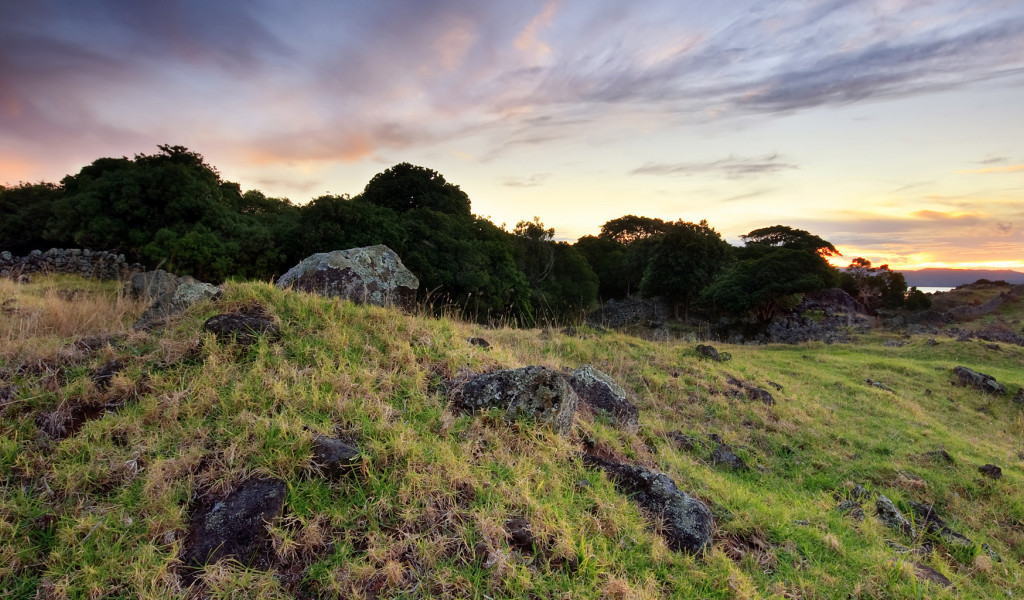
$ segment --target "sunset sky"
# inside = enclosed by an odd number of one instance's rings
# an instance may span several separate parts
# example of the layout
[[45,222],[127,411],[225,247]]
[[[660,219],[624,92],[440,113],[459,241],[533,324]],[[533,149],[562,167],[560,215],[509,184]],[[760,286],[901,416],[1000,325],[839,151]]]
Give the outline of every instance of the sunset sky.
[[374,174],[400,161],[436,169],[471,196],[474,212],[510,226],[536,215],[566,241],[597,232],[602,222],[626,214],[709,222],[733,243],[750,229],[780,223],[807,229],[837,244],[846,261],[859,255],[895,267],[974,266],[1024,268],[1024,0],[908,0],[725,2],[678,0],[453,1],[439,0],[185,2],[0,0],[0,184],[59,179],[99,157],[157,152],[156,144],[179,144],[199,152],[229,180],[301,203],[324,193],[358,193]]

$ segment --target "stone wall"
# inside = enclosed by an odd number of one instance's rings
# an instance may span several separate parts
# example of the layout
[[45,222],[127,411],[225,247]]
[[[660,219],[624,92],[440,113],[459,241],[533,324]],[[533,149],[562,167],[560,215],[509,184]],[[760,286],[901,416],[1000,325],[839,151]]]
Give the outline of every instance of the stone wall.
[[645,299],[632,297],[621,300],[608,300],[598,308],[587,315],[587,322],[593,325],[598,325],[612,328],[632,325],[655,326],[662,323],[671,317],[672,311],[668,303],[659,298]]
[[36,273],[53,274],[67,274],[102,279],[125,279],[133,273],[146,270],[142,265],[135,263],[127,263],[123,254],[115,254],[104,251],[93,251],[86,249],[54,249],[46,251],[35,250],[26,256],[14,256],[8,251],[0,252],[0,277],[13,278]]

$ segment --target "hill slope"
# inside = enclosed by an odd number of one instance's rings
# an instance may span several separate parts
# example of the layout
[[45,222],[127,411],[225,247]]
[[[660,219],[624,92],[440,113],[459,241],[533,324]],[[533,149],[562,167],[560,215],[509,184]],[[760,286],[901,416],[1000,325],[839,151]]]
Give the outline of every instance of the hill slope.
[[[280,291],[262,283],[229,284],[220,302],[200,304],[162,331],[135,334],[126,328],[143,308],[118,297],[116,286],[71,279],[38,279],[27,287],[0,280],[0,482],[0,539],[0,588],[11,597],[65,597],[668,598],[981,598],[1024,594],[1024,415],[1010,399],[951,385],[951,369],[960,363],[990,374],[1017,393],[1024,348],[911,337],[900,347],[884,346],[882,333],[848,345],[726,346],[733,359],[719,364],[696,356],[693,342],[649,342],[614,333],[495,329]],[[592,364],[622,384],[640,410],[638,432],[621,431],[610,418],[581,411],[567,436],[526,420],[506,422],[499,410],[469,415],[453,410],[447,394],[451,381],[471,373],[530,365],[570,369]],[[711,554],[702,558],[669,550],[656,515],[646,514],[601,472],[583,466],[583,451],[665,472],[684,490],[708,504],[716,520]],[[222,509],[253,482],[267,482],[264,503],[283,498],[282,514],[242,532],[266,540],[245,564],[230,560],[189,568],[202,511]],[[240,309],[268,316],[281,330],[248,346],[223,342],[201,328],[210,315]],[[312,464],[315,435],[334,436],[360,448],[354,466],[332,478]],[[880,494],[911,516],[914,502],[934,506],[945,528],[914,518],[914,534],[889,528],[874,514]],[[735,472],[712,460],[719,438],[751,468]],[[1001,480],[978,472],[988,462],[1003,467]],[[774,406],[757,400],[750,387],[771,390]],[[470,344],[469,337],[486,338],[489,348]],[[942,577],[957,589],[925,581]]]

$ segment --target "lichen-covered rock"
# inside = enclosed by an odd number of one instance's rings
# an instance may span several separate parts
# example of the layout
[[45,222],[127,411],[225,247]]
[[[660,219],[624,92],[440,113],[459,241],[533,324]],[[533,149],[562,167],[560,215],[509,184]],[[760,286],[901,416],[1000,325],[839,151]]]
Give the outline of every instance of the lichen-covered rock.
[[837,505],[834,509],[845,514],[857,521],[863,521],[865,517],[865,514],[861,505],[857,500],[846,500]]
[[397,254],[385,245],[376,245],[311,255],[280,277],[276,284],[279,289],[292,289],[379,306],[396,306],[408,308],[414,304],[419,281],[403,264]]
[[911,523],[887,496],[880,494],[876,502],[876,513],[883,524],[892,529],[901,531],[912,537],[916,537],[916,531]]
[[245,565],[258,568],[267,568],[272,550],[271,541],[267,527],[282,515],[288,487],[285,481],[273,478],[247,480],[223,500],[208,499],[192,516],[188,542],[181,556],[182,563],[190,567],[201,567],[226,558],[233,558]]
[[313,441],[313,463],[321,472],[329,477],[337,477],[352,470],[360,463],[361,455],[359,448],[342,440],[321,435],[317,435]]
[[695,350],[698,355],[719,362],[723,362],[731,360],[731,354],[724,352],[720,352],[712,346],[708,345],[698,345]]
[[244,346],[253,344],[263,337],[273,340],[280,336],[280,329],[273,318],[260,314],[241,312],[220,314],[209,318],[203,325],[204,330],[214,333],[218,340],[225,342],[234,342]]
[[218,286],[198,281],[191,277],[180,277],[162,270],[134,274],[125,285],[125,292],[127,296],[151,301],[150,305],[133,326],[135,330],[148,330],[163,324],[175,316],[183,312],[190,306],[204,300],[214,300],[222,293]]
[[573,372],[569,380],[569,384],[583,402],[592,408],[609,414],[615,418],[619,426],[629,431],[636,431],[638,427],[638,409],[628,398],[624,389],[620,386],[609,376],[590,365],[584,365]]
[[510,421],[525,417],[543,423],[549,424],[561,434],[570,432],[579,399],[564,377],[556,371],[545,367],[531,366],[517,369],[503,370],[474,376],[456,385],[452,391],[452,401],[457,408],[469,412],[498,408],[506,412],[505,418]]
[[959,384],[961,385],[975,388],[989,394],[1002,395],[1007,393],[1006,387],[997,382],[994,377],[986,374],[975,371],[967,367],[962,366],[958,366],[953,369],[953,373],[957,378]]
[[670,549],[691,554],[703,555],[710,552],[714,522],[712,513],[704,503],[680,490],[672,479],[665,475],[640,466],[618,463],[587,454],[582,457],[585,466],[601,468],[613,481],[618,490],[627,495],[645,511],[649,518],[662,521],[660,529]]

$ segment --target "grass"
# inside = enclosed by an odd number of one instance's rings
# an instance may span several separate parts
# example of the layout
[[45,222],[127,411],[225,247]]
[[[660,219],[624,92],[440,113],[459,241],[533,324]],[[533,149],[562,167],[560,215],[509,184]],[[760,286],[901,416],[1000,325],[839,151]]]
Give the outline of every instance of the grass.
[[[891,331],[855,336],[855,343],[718,347],[733,354],[729,363],[696,359],[691,341],[656,342],[583,328],[573,337],[552,330],[490,329],[453,318],[438,319],[276,290],[263,283],[230,283],[218,304],[199,304],[161,332],[130,333],[130,324],[143,307],[120,296],[118,285],[71,278],[37,278],[26,286],[0,280],[0,301],[14,299],[0,324],[0,400],[0,455],[0,569],[0,598],[328,597],[387,598],[982,598],[1024,594],[1024,490],[1022,484],[1024,413],[1012,402],[951,385],[951,367],[962,364],[991,374],[1017,392],[1024,348],[1009,345],[994,353],[981,343],[912,337],[900,348],[882,346]],[[617,431],[610,420],[582,415],[565,438],[527,422],[505,423],[497,412],[466,416],[449,409],[444,382],[463,373],[535,364],[566,370],[593,363],[633,393],[641,412],[639,433]],[[205,567],[193,588],[186,587],[177,557],[187,536],[190,510],[199,494],[228,491],[249,477],[276,476],[288,482],[285,516],[270,526],[273,569],[264,572],[229,561]],[[707,502],[717,518],[713,552],[702,560],[670,551],[645,516],[601,474],[582,467],[579,456],[584,440],[621,457],[666,472],[685,490]],[[977,542],[974,548],[952,548],[928,535],[916,540],[885,528],[871,513],[862,523],[833,510],[857,483],[891,498],[905,510],[911,501],[933,504],[953,529]],[[203,321],[214,313],[260,302],[282,326],[281,341],[240,349],[200,332]],[[312,436],[319,433],[355,440],[364,453],[357,473],[332,482],[310,467]],[[709,463],[710,447],[681,451],[667,434],[676,430],[696,436],[721,435],[753,469],[747,474],[718,470]],[[772,408],[729,393],[729,376],[764,387],[769,380],[782,386]],[[536,541],[533,553],[512,547],[506,525],[511,517],[525,517]],[[84,408],[101,406],[72,431],[53,436],[41,424]],[[916,579],[913,563],[929,566],[955,582],[957,593]],[[91,380],[92,371],[116,358],[126,365],[105,390]],[[1002,466],[1003,479],[992,481],[976,471],[985,462]],[[942,448],[956,459],[952,466],[925,453]],[[1005,305],[999,316],[1011,323],[1020,303]],[[109,335],[102,344],[75,344],[85,338]],[[487,350],[466,342],[480,336],[492,344]],[[886,384],[894,393],[866,385],[867,378]],[[994,560],[980,545],[987,544],[1002,560]],[[901,554],[891,541],[916,551]]]

